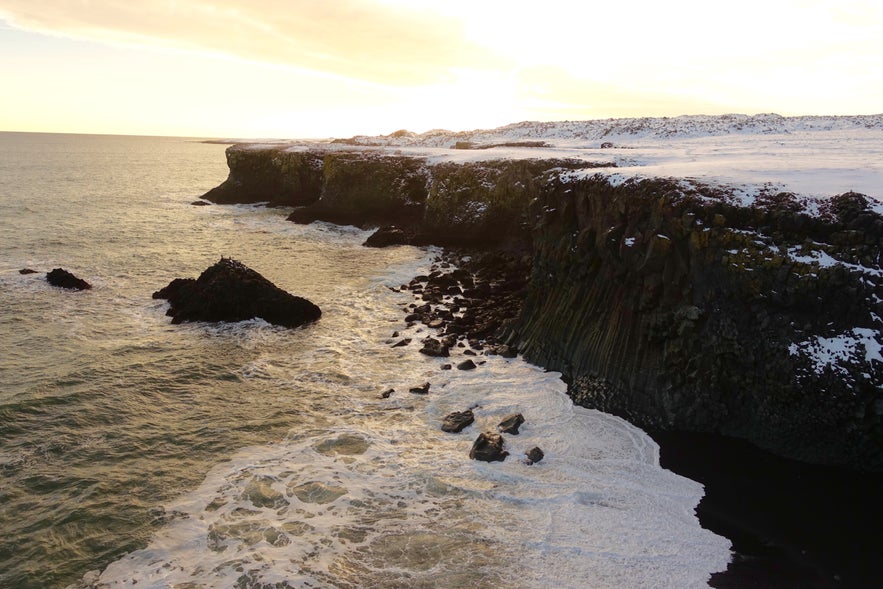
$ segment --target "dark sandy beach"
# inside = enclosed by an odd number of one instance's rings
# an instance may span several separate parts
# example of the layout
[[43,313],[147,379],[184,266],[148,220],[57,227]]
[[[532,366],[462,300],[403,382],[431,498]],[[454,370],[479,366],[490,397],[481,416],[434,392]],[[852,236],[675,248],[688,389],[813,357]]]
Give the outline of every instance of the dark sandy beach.
[[696,511],[703,526],[732,540],[736,557],[726,572],[713,575],[710,585],[718,589],[819,589],[828,588],[871,589],[883,586],[883,537],[879,530],[883,517],[883,474],[858,472],[841,468],[806,464],[774,456],[742,441],[719,436],[670,432],[650,432],[660,446],[662,466],[704,484],[707,492]]

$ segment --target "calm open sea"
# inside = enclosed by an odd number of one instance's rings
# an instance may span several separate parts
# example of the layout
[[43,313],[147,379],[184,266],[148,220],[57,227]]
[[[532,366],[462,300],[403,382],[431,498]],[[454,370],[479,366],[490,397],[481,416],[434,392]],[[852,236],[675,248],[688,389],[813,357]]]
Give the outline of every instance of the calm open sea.
[[[701,486],[658,467],[658,447],[642,432],[616,417],[572,406],[559,377],[518,360],[491,357],[475,371],[440,371],[442,360],[419,355],[419,326],[406,331],[401,307],[411,296],[388,289],[428,270],[436,251],[414,248],[363,249],[366,232],[320,224],[300,226],[285,222],[286,210],[244,206],[193,207],[190,202],[226,177],[224,146],[172,138],[0,133],[0,588],[42,588],[80,586],[156,588],[241,587],[704,587],[710,573],[727,568],[730,542],[701,528],[692,512],[702,495]],[[325,312],[319,323],[292,331],[257,321],[228,325],[171,325],[152,293],[177,277],[194,277],[222,256],[233,256],[288,291],[315,301]],[[520,436],[508,436],[506,463],[475,463],[466,456],[474,438],[514,411],[527,417]],[[92,291],[70,292],[47,285],[44,272],[60,266],[94,284]],[[438,429],[443,415],[475,406],[477,422],[458,436]],[[545,461],[529,467],[518,458],[535,445],[546,451]],[[388,341],[396,329],[415,339],[409,347],[391,348]],[[428,396],[409,395],[407,388],[431,381]],[[379,394],[390,387],[397,391],[386,400]],[[22,267],[41,271],[20,276]]]

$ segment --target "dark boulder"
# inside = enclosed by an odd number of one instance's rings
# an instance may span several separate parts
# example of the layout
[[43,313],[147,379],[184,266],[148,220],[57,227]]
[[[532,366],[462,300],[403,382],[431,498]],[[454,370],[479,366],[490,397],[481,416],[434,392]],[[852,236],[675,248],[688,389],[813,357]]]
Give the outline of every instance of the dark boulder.
[[476,368],[476,365],[473,360],[469,359],[457,364],[457,370],[472,370]]
[[469,454],[470,459],[489,462],[498,461],[504,461],[509,452],[502,450],[504,441],[501,435],[494,433],[488,432],[486,433],[481,433],[474,443]]
[[414,239],[412,234],[394,225],[378,228],[362,245],[369,247],[381,248],[396,245],[407,245]]
[[386,399],[390,397],[395,391],[395,389],[393,388],[389,388],[381,393],[381,398]]
[[57,268],[47,273],[46,278],[50,285],[63,288],[75,290],[85,290],[93,288],[90,284],[84,280],[61,268]]
[[534,447],[526,453],[527,458],[525,462],[529,465],[531,465],[541,461],[544,457],[544,452],[538,447]]
[[24,268],[24,269],[19,270],[19,274],[24,275],[34,274],[38,273],[38,271],[33,269],[28,268]]
[[409,391],[411,393],[424,395],[428,394],[431,384],[427,382],[419,386],[410,388]]
[[441,428],[443,431],[451,433],[458,433],[474,422],[474,415],[471,409],[460,412],[453,412],[444,417]]
[[500,432],[518,435],[520,426],[526,421],[521,413],[517,414],[513,414],[508,416],[497,426]]
[[413,340],[410,338],[403,338],[391,346],[392,348],[408,346],[407,345]]
[[167,314],[172,317],[172,324],[194,321],[219,322],[233,322],[260,318],[272,324],[287,327],[296,327],[319,319],[322,315],[319,307],[306,299],[292,295],[280,289],[258,273],[233,259],[224,258],[207,269],[196,279],[175,279],[169,285],[153,294],[153,298],[169,300],[170,306]]
[[433,338],[426,338],[423,342],[423,346],[420,350],[420,352],[428,356],[435,357],[449,357],[449,346],[445,345],[445,343]]

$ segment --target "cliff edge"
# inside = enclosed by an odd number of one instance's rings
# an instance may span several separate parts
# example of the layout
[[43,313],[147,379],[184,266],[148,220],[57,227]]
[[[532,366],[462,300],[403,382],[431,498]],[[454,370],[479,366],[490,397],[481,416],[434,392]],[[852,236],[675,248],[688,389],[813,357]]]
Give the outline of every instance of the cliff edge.
[[[496,144],[480,150],[465,149],[460,136],[447,147],[379,147],[359,141],[318,146],[233,146],[227,150],[231,178],[204,197],[215,202],[268,202],[296,207],[289,219],[300,222],[319,220],[363,226],[398,225],[403,243],[492,248],[529,260],[530,275],[521,310],[497,335],[530,361],[564,374],[576,403],[618,414],[647,429],[718,433],[745,439],[781,455],[812,462],[883,471],[883,357],[881,353],[883,318],[883,219],[877,199],[853,191],[815,200],[766,182],[745,199],[746,186],[705,181],[624,174],[630,162],[643,163],[626,145],[604,147],[593,138],[577,146]],[[813,120],[826,133],[841,133],[847,122],[863,134],[870,126],[837,119],[835,129]],[[395,141],[416,140],[401,133]]]

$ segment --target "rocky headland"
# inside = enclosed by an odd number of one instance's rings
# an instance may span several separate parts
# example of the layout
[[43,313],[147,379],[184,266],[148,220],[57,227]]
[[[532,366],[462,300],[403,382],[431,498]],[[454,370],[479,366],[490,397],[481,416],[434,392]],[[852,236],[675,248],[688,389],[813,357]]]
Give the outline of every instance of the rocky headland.
[[[874,133],[879,141],[883,117],[763,117],[652,119],[603,122],[517,125],[494,132],[408,134],[308,145],[232,146],[227,150],[230,178],[203,198],[218,203],[259,202],[295,207],[288,220],[300,223],[321,221],[383,228],[365,245],[432,244],[448,247],[457,270],[411,282],[422,298],[408,318],[438,328],[440,345],[468,338],[472,348],[514,354],[562,374],[575,403],[625,417],[663,440],[663,463],[705,482],[715,470],[737,472],[736,463],[760,460],[748,451],[701,457],[702,469],[690,464],[691,448],[672,435],[713,435],[746,441],[783,458],[847,469],[872,488],[880,488],[883,465],[883,319],[883,219],[880,195],[846,191],[816,199],[769,182],[753,188],[705,179],[623,174],[634,160],[629,138],[694,136],[794,136],[798,133]],[[741,500],[721,486],[722,502],[704,510],[722,532],[770,540],[760,513],[741,522],[719,516]],[[774,540],[793,548],[801,543],[799,528],[791,524],[792,536]],[[865,559],[862,574],[874,575],[875,566]],[[848,523],[843,520],[817,532],[823,534]]]

